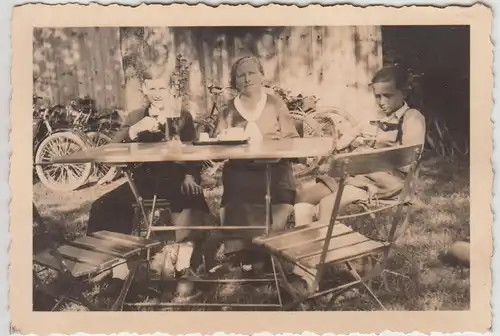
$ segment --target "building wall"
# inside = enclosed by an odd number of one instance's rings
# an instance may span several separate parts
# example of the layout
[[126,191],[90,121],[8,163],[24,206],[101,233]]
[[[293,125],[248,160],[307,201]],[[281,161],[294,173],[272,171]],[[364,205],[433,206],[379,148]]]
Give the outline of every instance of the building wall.
[[207,85],[227,86],[229,82],[231,64],[240,56],[256,55],[263,64],[266,82],[277,85],[296,94],[313,94],[320,98],[321,104],[336,106],[362,118],[372,114],[375,110],[368,85],[373,74],[382,64],[381,27],[322,26],[318,27],[181,27],[169,28],[161,27],[36,29],[34,36],[34,89],[37,94],[47,97],[51,103],[65,103],[68,99],[88,94],[95,99],[100,108],[123,108],[130,111],[144,103],[137,74],[143,67],[152,63],[164,67],[170,74],[179,72],[177,55],[181,55],[189,65],[186,72],[179,75],[184,79],[187,96],[185,100],[194,116],[208,113],[211,103]]

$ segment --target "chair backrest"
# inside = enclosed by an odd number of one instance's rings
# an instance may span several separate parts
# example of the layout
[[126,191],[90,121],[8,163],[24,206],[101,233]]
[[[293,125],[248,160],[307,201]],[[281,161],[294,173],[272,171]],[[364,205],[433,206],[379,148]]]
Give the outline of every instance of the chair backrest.
[[370,149],[363,152],[344,154],[334,156],[331,162],[329,174],[334,177],[339,177],[341,181],[335,202],[330,225],[333,226],[338,215],[339,206],[346,180],[348,176],[362,175],[394,170],[409,167],[404,183],[403,187],[398,197],[397,208],[392,220],[387,241],[391,243],[397,238],[395,236],[397,228],[408,220],[409,211],[403,212],[403,207],[408,204],[407,198],[415,188],[414,179],[417,171],[422,149],[422,145],[402,145],[379,149]]
[[419,159],[422,148],[422,145],[403,145],[378,149],[370,149],[363,152],[341,154],[333,156],[330,162],[330,166],[329,175],[333,177],[342,177],[373,173],[377,172],[390,171],[411,165]]

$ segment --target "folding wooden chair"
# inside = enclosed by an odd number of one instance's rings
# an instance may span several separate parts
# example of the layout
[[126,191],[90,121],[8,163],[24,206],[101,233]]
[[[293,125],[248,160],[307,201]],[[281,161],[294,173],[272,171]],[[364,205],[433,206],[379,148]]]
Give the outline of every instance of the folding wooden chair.
[[416,194],[415,191],[416,182],[418,181],[419,171],[419,161],[417,161],[417,165],[407,193],[405,198],[400,197],[402,190],[386,197],[376,197],[370,200],[366,199],[356,201],[350,205],[354,208],[358,207],[362,211],[353,211],[353,213],[337,216],[337,220],[341,221],[354,220],[350,226],[354,226],[355,221],[362,218],[368,218],[370,222],[370,230],[371,234],[376,234],[379,238],[386,239],[388,238],[390,230],[390,223],[382,223],[378,216],[400,206],[404,207],[404,218],[401,224],[395,233],[395,240],[404,231],[410,211],[409,210],[414,203]]
[[[34,265],[40,266],[41,270],[33,269],[34,277],[34,290],[38,290],[56,299],[56,304],[51,310],[57,309],[62,303],[67,301],[83,305],[90,310],[108,310],[115,311],[122,310],[123,304],[139,267],[142,263],[147,263],[146,252],[153,248],[157,247],[162,244],[157,241],[106,231],[99,231],[72,241],[64,241],[58,244],[56,238],[50,232],[33,203],[33,210],[34,222],[39,225],[44,234],[47,238],[50,246],[39,251],[34,251],[33,260]],[[93,299],[89,299],[85,293],[87,286],[97,277],[117,266],[124,264],[128,264],[130,271],[119,294],[110,307],[100,307],[99,303],[95,303]],[[56,271],[58,275],[57,280],[51,285],[44,284],[39,274],[48,269]]]
[[[408,206],[406,200],[411,188],[421,148],[419,145],[411,145],[371,150],[360,153],[342,154],[334,156],[330,166],[329,175],[340,180],[330,223],[321,223],[317,222],[291,229],[284,232],[271,234],[255,238],[254,242],[269,250],[276,258],[278,269],[286,289],[293,298],[293,303],[284,306],[284,310],[291,308],[310,299],[332,293],[329,304],[340,294],[356,286],[361,286],[365,288],[373,299],[385,310],[384,306],[370,286],[372,280],[380,277],[387,268],[393,253],[397,249],[395,245],[395,234],[397,229],[405,219],[403,215],[404,208]],[[350,176],[361,175],[384,171],[391,171],[405,166],[410,166],[403,188],[399,196],[399,202],[391,224],[389,234],[386,239],[366,236],[338,221],[338,215],[340,202],[346,183],[346,179]],[[306,295],[298,295],[288,280],[279,258],[286,259],[310,274],[314,277],[314,283]],[[324,275],[328,265],[345,265],[354,279],[350,282],[332,287],[326,286]],[[370,258],[375,263],[361,276],[353,265],[354,261],[366,259]]]

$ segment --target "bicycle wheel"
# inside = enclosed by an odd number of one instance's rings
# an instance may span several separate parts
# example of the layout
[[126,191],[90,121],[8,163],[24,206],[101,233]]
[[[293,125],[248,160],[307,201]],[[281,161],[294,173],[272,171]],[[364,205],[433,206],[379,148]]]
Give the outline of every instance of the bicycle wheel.
[[335,136],[337,140],[347,130],[351,128],[355,125],[359,123],[359,121],[351,116],[350,114],[336,107],[332,106],[321,106],[314,111],[309,114],[313,117],[316,117],[329,119],[330,122],[334,124],[335,128]]
[[[328,118],[320,114],[314,114],[314,112],[307,114],[295,111],[290,113],[293,120],[303,123],[303,137],[331,137],[336,138],[335,124]],[[303,177],[315,171],[325,159],[325,157],[309,157],[300,163],[294,164],[294,173],[296,177]],[[336,144],[332,143],[332,150]]]
[[[90,176],[92,167],[92,163],[86,163],[82,164],[46,165],[36,165],[36,171],[40,180],[48,189],[58,192],[63,192],[72,191],[82,186]],[[51,161],[53,158],[68,155],[82,150],[88,147],[88,144],[79,136],[75,133],[70,131],[65,131],[51,134],[42,141],[35,155],[35,162],[44,162]]]
[[[97,180],[97,184],[102,184],[113,181],[113,179],[118,175],[118,170],[116,167],[103,164],[93,164],[92,171],[90,178]],[[86,132],[86,134],[92,143],[94,147],[99,147],[107,144],[111,142],[111,137],[106,134],[106,133],[98,131],[89,131],[91,132]]]

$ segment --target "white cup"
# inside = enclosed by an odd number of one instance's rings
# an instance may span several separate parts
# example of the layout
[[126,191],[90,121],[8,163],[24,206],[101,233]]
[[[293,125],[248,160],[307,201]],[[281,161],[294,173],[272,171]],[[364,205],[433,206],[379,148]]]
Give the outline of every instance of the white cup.
[[229,128],[223,131],[221,135],[222,135],[221,138],[227,140],[233,140],[242,139],[244,136],[244,129],[240,127],[232,127],[234,128]]
[[206,132],[201,132],[199,136],[199,141],[208,141],[209,139],[209,134]]

